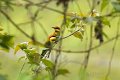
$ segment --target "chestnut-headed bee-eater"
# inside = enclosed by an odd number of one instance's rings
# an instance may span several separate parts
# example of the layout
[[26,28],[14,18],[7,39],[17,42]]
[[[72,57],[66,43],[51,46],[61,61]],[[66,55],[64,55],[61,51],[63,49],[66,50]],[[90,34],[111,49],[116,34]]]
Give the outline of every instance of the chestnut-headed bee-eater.
[[45,43],[45,47],[47,48],[51,48],[56,42],[57,44],[57,42],[60,37],[60,27],[56,26],[54,27],[52,27],[55,31],[50,35]]
[[50,35],[44,45],[47,49],[42,50],[41,58],[45,57],[46,53],[48,56],[48,58],[51,52],[52,47],[54,47],[54,46],[58,41],[60,37],[60,27],[56,26],[51,28],[55,29],[54,30],[53,34]]

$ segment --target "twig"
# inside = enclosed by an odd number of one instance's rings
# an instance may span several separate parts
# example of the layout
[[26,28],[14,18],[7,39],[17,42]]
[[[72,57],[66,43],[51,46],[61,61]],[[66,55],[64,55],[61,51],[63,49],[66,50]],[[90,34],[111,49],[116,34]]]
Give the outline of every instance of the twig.
[[8,14],[4,12],[4,11],[0,9],[0,12],[12,23],[19,31],[23,33],[26,37],[31,38],[31,36],[30,36],[21,29],[19,27],[8,15]]
[[83,14],[81,9],[79,5],[79,1],[78,3],[77,0],[75,0],[75,2],[80,12],[80,14]]
[[89,6],[90,10],[91,9],[91,5],[90,0],[87,0],[87,2]]
[[[113,37],[107,41],[106,41],[101,44],[99,44],[95,46],[90,49],[91,51],[96,49],[97,48],[98,48],[114,40],[115,40],[115,39],[120,37],[120,34],[116,35],[115,37]],[[88,52],[90,50],[88,49],[89,50],[77,51],[65,50],[61,50],[62,52],[69,53],[83,53],[83,54]],[[57,49],[53,48],[53,50],[59,51],[59,49]]]
[[[31,20],[29,21],[18,23],[16,24],[19,26],[30,24],[32,21]],[[34,20],[38,21],[40,19],[42,18],[40,17]]]
[[33,5],[39,7],[44,7],[44,8],[58,13],[63,14],[65,14],[63,12],[56,9],[51,8],[46,6],[44,6],[40,4],[36,4],[30,1],[26,0],[26,2],[30,3],[26,5],[32,6],[30,5]]
[[[26,33],[20,28],[19,27],[8,15],[8,14],[4,12],[4,11],[0,9],[0,12],[11,22],[14,27],[15,27],[28,38],[32,40],[32,37],[30,36]],[[34,39],[35,43],[36,43],[42,46],[44,46],[44,44],[35,40]]]
[[36,20],[36,22],[41,28],[46,36],[48,36],[48,34],[46,30],[42,24],[41,22],[40,24],[40,22]]
[[[108,69],[107,73],[105,77],[105,80],[108,80],[108,78],[110,74],[111,70],[111,66],[112,62],[115,52],[116,45],[118,40],[118,37],[116,38],[112,49],[112,53],[109,61]],[[119,28],[120,22],[120,18],[119,18],[117,26],[117,27],[116,35],[117,37],[119,33]]]
[[71,36],[75,33],[81,30],[81,28],[77,30],[67,36],[64,37],[59,40],[65,39]]
[[[18,76],[17,80],[19,80],[21,73],[26,63],[25,61],[22,66],[18,75]],[[24,59],[27,60],[27,58]]]
[[92,38],[93,26],[93,24],[91,24],[90,31],[90,38],[89,49],[86,56],[84,61],[83,64],[85,71],[86,69],[87,68],[89,59],[92,46],[92,40],[93,42]]
[[[51,79],[55,80],[57,76],[57,72],[58,60],[61,54],[62,44],[62,40],[64,39],[61,39],[59,43],[59,51],[55,53],[57,53],[55,60],[54,66],[53,67],[52,74],[53,78]],[[63,12],[64,17],[63,22],[61,25],[61,37],[63,37],[65,29],[65,26],[64,26],[66,23],[66,15],[68,7],[68,4],[63,6],[64,14]]]

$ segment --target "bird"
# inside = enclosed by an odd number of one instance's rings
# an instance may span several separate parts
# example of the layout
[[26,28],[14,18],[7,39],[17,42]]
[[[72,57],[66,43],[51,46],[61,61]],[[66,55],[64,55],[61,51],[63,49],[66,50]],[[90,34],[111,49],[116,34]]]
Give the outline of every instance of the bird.
[[55,29],[54,30],[54,32],[50,35],[49,35],[47,40],[44,45],[46,48],[52,48],[54,44],[56,44],[60,37],[60,27],[56,26],[51,28]]
[[43,49],[41,55],[41,59],[45,57],[46,53],[47,54],[48,58],[50,54],[52,49],[53,48],[56,43],[57,45],[57,43],[60,38],[60,27],[56,26],[51,28],[55,29],[54,30],[54,32],[50,35],[49,35],[47,40],[44,45],[45,47],[45,49]]

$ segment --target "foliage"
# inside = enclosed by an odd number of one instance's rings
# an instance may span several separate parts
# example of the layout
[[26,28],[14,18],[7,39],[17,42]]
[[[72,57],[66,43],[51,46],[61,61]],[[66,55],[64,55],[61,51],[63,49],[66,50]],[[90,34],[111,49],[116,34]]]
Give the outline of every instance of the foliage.
[[7,80],[6,76],[4,75],[0,75],[0,80]]
[[[1,32],[0,35],[0,46],[3,50],[8,51],[10,48],[11,46],[13,48],[14,45],[13,36],[6,33]],[[0,27],[0,31],[3,31],[2,27],[1,29]]]
[[[50,74],[46,75],[44,79],[48,80],[50,79],[54,80],[60,75],[65,75],[70,73],[70,71],[66,68],[61,68],[59,60],[59,58],[62,52],[66,52],[71,53],[69,52],[76,53],[87,53],[84,61],[83,62],[83,69],[80,70],[80,80],[87,80],[88,76],[87,77],[87,72],[86,70],[90,54],[91,51],[99,47],[103,44],[105,44],[115,39],[117,40],[120,36],[117,32],[117,35],[111,39],[107,36],[109,36],[104,29],[106,25],[110,28],[112,27],[110,22],[110,18],[119,17],[120,13],[120,1],[118,0],[113,1],[109,0],[96,0],[100,2],[100,6],[97,1],[97,3],[91,2],[95,0],[87,1],[91,9],[86,14],[82,12],[78,3],[78,7],[80,10],[80,12],[67,12],[70,3],[75,1],[73,0],[56,0],[56,1],[55,5],[60,6],[62,5],[62,8],[63,12],[52,8],[48,6],[50,2],[54,1],[52,0],[39,1],[25,0],[21,0],[20,3],[16,3],[16,0],[1,0],[0,3],[0,14],[6,18],[12,25],[26,37],[31,41],[26,42],[22,42],[15,45],[14,49],[14,53],[15,55],[22,54],[17,51],[22,50],[20,51],[24,52],[25,56],[21,56],[18,61],[21,61],[21,59],[24,59],[28,61],[27,65],[28,64],[32,65],[30,66],[36,66],[33,68],[31,68],[31,70],[35,76],[40,74],[40,75],[45,71],[49,73]],[[48,36],[47,32],[41,24],[38,19],[40,14],[38,13],[43,10],[46,9],[62,14],[64,17],[61,26],[59,26],[51,27],[55,29],[54,30],[52,34]],[[63,40],[71,36],[75,36],[73,37],[79,39],[82,41],[84,40],[84,37],[86,37],[85,33],[87,32],[86,29],[90,29],[89,33],[90,35],[88,39],[89,39],[89,47],[84,51],[70,51],[62,50],[62,45]],[[14,11],[16,7],[22,7],[27,12],[30,21],[23,23],[22,24],[30,24],[31,26],[32,33],[28,34],[24,29],[20,27],[21,24],[17,24],[9,13],[5,11],[10,10]],[[1,31],[5,30],[0,27],[0,47],[2,48],[3,52],[4,50],[9,51],[14,46],[14,42],[13,35],[3,32]],[[38,35],[43,36],[41,34],[37,34],[36,25],[36,24],[41,26],[41,28],[43,32],[47,35],[47,39],[43,43],[37,40],[38,39]],[[111,8],[110,13],[104,14],[104,10],[111,4],[112,6],[112,10]],[[96,46],[93,47],[93,34],[95,38],[95,39],[99,41]],[[54,51],[56,52],[55,57],[52,61],[49,56],[53,56]],[[43,79],[39,76],[40,77],[35,77],[36,80],[41,80]],[[66,35],[68,36],[64,36],[64,31],[68,32]],[[3,80],[6,80],[1,74],[0,79],[3,78]],[[103,38],[107,38],[108,41],[107,41]],[[96,8],[97,7],[101,8],[100,9],[100,10]],[[40,37],[39,38],[39,39],[43,40]],[[90,4],[93,3],[95,4]],[[34,10],[31,9],[33,8]],[[53,25],[54,25],[54,24],[50,24]]]

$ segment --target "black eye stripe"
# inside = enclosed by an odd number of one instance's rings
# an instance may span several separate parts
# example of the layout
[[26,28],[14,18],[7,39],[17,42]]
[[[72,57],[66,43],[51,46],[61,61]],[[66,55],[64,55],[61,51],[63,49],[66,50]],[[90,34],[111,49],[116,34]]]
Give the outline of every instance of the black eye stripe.
[[54,28],[60,30],[59,26],[58,28]]
[[58,29],[60,30],[60,27],[59,27],[55,26],[57,27],[53,27],[51,28]]

